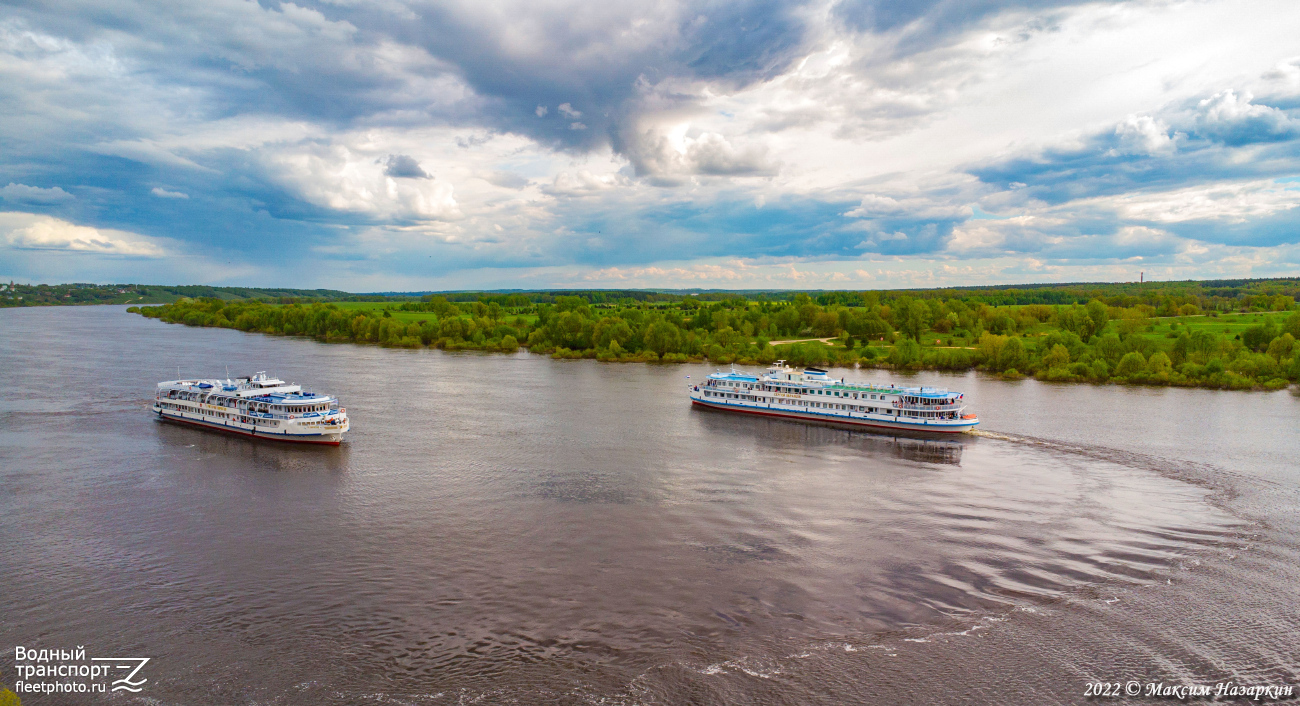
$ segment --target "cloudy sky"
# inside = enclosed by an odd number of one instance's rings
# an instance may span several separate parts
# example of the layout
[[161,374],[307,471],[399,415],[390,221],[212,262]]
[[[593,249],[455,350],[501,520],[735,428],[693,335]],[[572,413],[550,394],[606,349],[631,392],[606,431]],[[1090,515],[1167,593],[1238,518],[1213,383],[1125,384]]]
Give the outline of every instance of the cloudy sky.
[[1087,281],[1292,275],[1300,274],[1300,6],[1293,0],[1214,0],[1075,3],[1068,0],[840,0],[723,2],[540,0],[380,0],[151,2],[147,0],[10,0],[0,10],[0,277],[28,282],[94,281],[331,287],[356,291],[560,287],[871,288],[1061,281]]

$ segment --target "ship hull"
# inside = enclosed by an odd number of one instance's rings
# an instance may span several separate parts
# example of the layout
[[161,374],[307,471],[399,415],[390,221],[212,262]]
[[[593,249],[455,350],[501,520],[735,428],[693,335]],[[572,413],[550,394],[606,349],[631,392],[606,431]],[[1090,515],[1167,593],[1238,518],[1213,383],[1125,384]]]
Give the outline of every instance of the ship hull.
[[885,429],[937,434],[950,434],[963,433],[971,430],[978,424],[977,420],[969,422],[941,424],[936,423],[892,421],[865,417],[852,418],[839,415],[813,412],[805,412],[708,401],[692,396],[692,403],[708,409],[722,411],[809,421],[859,428]]
[[157,416],[162,420],[247,437],[289,443],[340,446],[342,432],[336,432],[321,434],[292,434],[253,430],[200,420],[189,419],[159,411]]

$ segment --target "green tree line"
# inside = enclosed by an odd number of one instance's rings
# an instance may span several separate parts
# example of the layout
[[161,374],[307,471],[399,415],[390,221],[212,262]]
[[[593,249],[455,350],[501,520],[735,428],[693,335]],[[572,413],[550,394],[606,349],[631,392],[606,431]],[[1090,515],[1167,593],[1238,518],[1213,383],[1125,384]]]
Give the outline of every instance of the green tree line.
[[690,296],[669,302],[627,299],[597,302],[578,295],[558,295],[548,304],[521,299],[454,302],[440,295],[358,309],[327,303],[274,304],[257,300],[185,299],[168,305],[129,309],[167,322],[396,347],[516,352],[520,347],[559,358],[592,358],[604,361],[665,363],[707,360],[717,363],[766,364],[782,358],[794,365],[872,366],[903,370],[984,370],[1012,378],[1028,375],[1057,382],[1111,382],[1227,388],[1280,388],[1300,379],[1300,314],[1289,294],[1237,294],[1235,309],[1260,313],[1239,315],[1204,314],[1195,297],[1167,295],[1150,303],[1116,294],[1112,304],[1100,298],[1065,304],[988,305],[978,296],[945,298],[873,293],[842,297],[795,295],[791,301],[749,300],[738,296],[710,303]]
[[44,284],[28,285],[11,282],[0,284],[0,308],[36,306],[65,305],[170,303],[185,297],[208,297],[229,300],[258,298],[276,302],[341,300],[352,295],[335,290],[265,289],[237,287],[217,287],[202,285],[165,286],[132,284],[105,284],[77,283],[52,285]]
[[[401,293],[349,293],[340,290],[230,287],[192,285],[86,284],[30,285],[0,282],[0,307],[63,304],[114,303],[148,304],[173,302],[182,297],[213,297],[225,300],[260,299],[273,303],[358,302],[405,304],[417,310],[437,297],[453,303],[492,303],[517,313],[539,305],[553,305],[562,297],[578,296],[597,308],[620,308],[642,304],[659,305],[692,301],[700,303],[735,301],[766,302],[791,302],[799,293],[790,291],[736,290],[606,290],[468,291],[421,294]],[[1300,297],[1300,277],[1248,280],[1176,281],[1136,283],[1083,283],[966,287],[939,289],[873,291],[819,291],[805,292],[816,304],[864,307],[882,304],[904,297],[919,299],[959,299],[971,305],[1005,306],[1038,304],[1068,305],[1096,299],[1112,307],[1154,306],[1160,316],[1171,316],[1184,307],[1223,312],[1276,310],[1282,303]]]

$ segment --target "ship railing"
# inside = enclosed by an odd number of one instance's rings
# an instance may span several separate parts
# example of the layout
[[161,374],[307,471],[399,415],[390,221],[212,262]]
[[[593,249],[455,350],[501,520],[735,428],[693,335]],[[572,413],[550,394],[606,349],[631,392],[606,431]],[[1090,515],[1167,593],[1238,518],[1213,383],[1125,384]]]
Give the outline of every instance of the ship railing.
[[261,419],[276,419],[280,420],[299,419],[308,419],[323,418],[337,413],[338,414],[346,415],[346,408],[338,408],[340,409],[323,412],[289,413],[283,412],[263,412],[254,410],[240,409],[236,412],[241,416],[251,417]]
[[964,404],[959,403],[955,404],[941,405],[925,405],[902,403],[896,403],[894,408],[899,408],[907,410],[926,411],[957,411],[963,408]]

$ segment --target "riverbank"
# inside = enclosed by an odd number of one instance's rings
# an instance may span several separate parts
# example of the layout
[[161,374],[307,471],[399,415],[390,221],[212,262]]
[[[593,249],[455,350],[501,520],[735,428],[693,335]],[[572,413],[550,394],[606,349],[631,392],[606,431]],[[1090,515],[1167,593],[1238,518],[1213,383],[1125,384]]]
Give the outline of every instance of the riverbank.
[[[782,359],[795,366],[824,365],[897,370],[986,371],[1012,380],[1030,376],[1049,382],[1278,390],[1300,380],[1300,312],[1202,313],[1198,310],[1167,317],[1154,316],[1155,309],[1145,305],[1111,306],[1094,299],[1086,306],[971,306],[960,300],[929,302],[903,298],[884,305],[820,306],[801,294],[791,302],[728,301],[708,305],[688,300],[672,303],[596,306],[578,297],[561,297],[553,304],[507,308],[481,302],[452,303],[438,297],[417,303],[271,304],[263,302],[184,299],[169,305],[127,309],[164,322],[278,335],[308,336],[324,342],[370,343],[389,347],[512,352],[522,349],[562,359],[593,359],[605,362],[679,363],[708,361],[715,364],[766,365]],[[782,333],[834,333],[798,343],[781,338]]]

